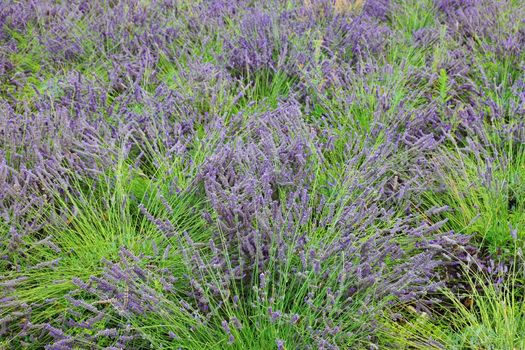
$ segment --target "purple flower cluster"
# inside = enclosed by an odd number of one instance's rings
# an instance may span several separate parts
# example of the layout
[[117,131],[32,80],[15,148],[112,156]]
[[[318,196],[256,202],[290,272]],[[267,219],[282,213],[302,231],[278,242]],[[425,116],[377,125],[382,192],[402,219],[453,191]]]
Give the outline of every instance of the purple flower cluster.
[[[446,305],[440,298],[440,289],[466,290],[465,273],[486,272],[497,285],[511,266],[504,254],[524,236],[520,220],[523,160],[525,97],[524,69],[525,8],[510,0],[434,0],[424,20],[407,21],[407,4],[385,0],[200,1],[78,0],[65,2],[23,0],[0,4],[0,343],[12,348],[202,349],[213,348],[340,349],[378,347],[384,316],[402,304],[431,315]],[[489,216],[492,202],[502,203],[501,213],[509,214],[486,235],[499,245],[496,250],[482,239],[478,217]],[[93,250],[93,254],[72,250],[73,231]],[[500,230],[510,233],[500,240]]]

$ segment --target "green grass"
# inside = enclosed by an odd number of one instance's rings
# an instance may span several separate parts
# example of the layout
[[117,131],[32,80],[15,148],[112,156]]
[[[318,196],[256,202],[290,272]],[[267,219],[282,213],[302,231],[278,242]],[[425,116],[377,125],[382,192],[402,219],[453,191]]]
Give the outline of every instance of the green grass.
[[435,162],[445,187],[443,193],[429,194],[427,200],[429,205],[446,206],[450,207],[450,211],[443,215],[449,220],[447,228],[466,234],[473,235],[480,244],[496,254],[502,253],[507,254],[515,242],[511,234],[515,229],[520,245],[525,237],[525,166],[525,148],[506,137],[494,137],[489,146],[480,152],[461,150],[459,145],[455,145],[456,149],[443,150],[441,155],[436,156]]
[[[103,260],[113,261],[118,260],[120,249],[124,247],[135,254],[155,255],[155,249],[164,250],[167,244],[178,245],[176,240],[167,240],[162,232],[144,217],[139,215],[138,204],[143,203],[149,212],[160,218],[171,218],[177,230],[189,232],[197,241],[207,241],[210,234],[197,208],[203,203],[197,194],[185,190],[175,194],[169,187],[168,178],[182,174],[178,173],[171,174],[161,173],[165,168],[159,167],[155,181],[150,180],[143,174],[128,171],[129,166],[125,161],[121,161],[114,172],[109,172],[96,182],[88,183],[77,183],[76,188],[81,190],[64,198],[56,196],[56,204],[61,208],[62,218],[56,218],[53,226],[45,228],[44,233],[53,237],[53,241],[59,252],[40,242],[38,237],[32,236],[25,238],[25,255],[15,259],[21,264],[17,270],[3,272],[2,280],[8,281],[22,277],[26,279],[7,295],[24,304],[41,305],[32,309],[32,321],[44,323],[63,315],[67,315],[70,305],[62,298],[77,289],[71,280],[76,277],[86,281],[92,276],[100,276],[103,271]],[[183,272],[182,256],[177,254],[161,261],[160,267],[168,267],[177,275],[181,276]],[[40,268],[38,263],[60,259],[52,266]],[[161,193],[172,210],[169,214],[159,196]],[[4,339],[2,345],[9,347],[17,347],[8,339]],[[13,309],[1,309],[0,318],[4,317]],[[178,184],[184,187],[185,179],[181,178]],[[30,348],[38,348],[42,344],[35,343]]]
[[523,257],[517,252],[517,269],[509,272],[504,278],[502,283],[495,285],[493,279],[483,274],[471,274],[467,280],[471,291],[458,294],[446,289],[444,293],[447,300],[453,306],[449,309],[445,310],[443,314],[429,315],[416,312],[407,312],[397,321],[385,320],[386,326],[389,331],[385,334],[386,338],[395,345],[394,349],[441,349],[462,350],[495,349],[525,349],[525,339],[523,335],[525,331],[525,297],[523,291]]

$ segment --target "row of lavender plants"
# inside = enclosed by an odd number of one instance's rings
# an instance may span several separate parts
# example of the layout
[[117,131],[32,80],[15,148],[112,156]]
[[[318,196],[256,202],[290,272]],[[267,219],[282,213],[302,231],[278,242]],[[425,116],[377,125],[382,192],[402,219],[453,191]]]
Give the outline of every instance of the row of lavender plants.
[[0,349],[278,349],[525,349],[524,258],[525,216],[525,5],[519,0],[5,0],[0,2]]

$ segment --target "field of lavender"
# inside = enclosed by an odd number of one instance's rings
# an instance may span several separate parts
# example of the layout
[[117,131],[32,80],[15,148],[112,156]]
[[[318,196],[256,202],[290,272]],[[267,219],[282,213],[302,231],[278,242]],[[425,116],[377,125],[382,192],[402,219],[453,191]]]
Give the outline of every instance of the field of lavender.
[[172,349],[191,350],[440,349],[525,350],[525,5],[519,0],[0,0],[0,349]]

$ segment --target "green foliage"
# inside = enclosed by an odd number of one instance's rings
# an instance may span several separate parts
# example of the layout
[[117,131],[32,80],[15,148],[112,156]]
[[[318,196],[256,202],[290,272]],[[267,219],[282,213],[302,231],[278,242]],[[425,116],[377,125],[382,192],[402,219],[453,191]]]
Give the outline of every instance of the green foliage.
[[444,291],[445,301],[451,304],[450,308],[446,309],[443,314],[432,316],[412,310],[404,313],[393,322],[390,315],[384,322],[388,330],[385,336],[386,342],[396,349],[451,349],[455,350],[500,349],[525,349],[525,339],[523,335],[525,331],[525,296],[522,289],[524,260],[520,252],[516,251],[516,269],[503,276],[503,282],[496,284],[488,276],[481,274],[473,274],[468,277],[468,285],[470,291],[458,294],[448,290]]
[[496,137],[488,148],[490,153],[468,152],[460,150],[458,144],[456,150],[446,150],[435,160],[445,187],[445,192],[429,194],[427,199],[430,205],[447,206],[452,209],[444,215],[449,221],[448,228],[471,235],[475,235],[481,245],[486,247],[494,254],[509,254],[514,243],[512,234],[516,234],[521,245],[525,234],[525,149],[522,145],[509,141],[502,143],[501,137]]

